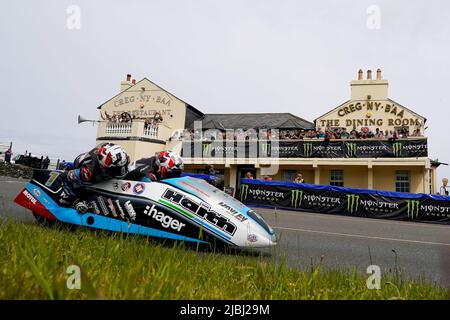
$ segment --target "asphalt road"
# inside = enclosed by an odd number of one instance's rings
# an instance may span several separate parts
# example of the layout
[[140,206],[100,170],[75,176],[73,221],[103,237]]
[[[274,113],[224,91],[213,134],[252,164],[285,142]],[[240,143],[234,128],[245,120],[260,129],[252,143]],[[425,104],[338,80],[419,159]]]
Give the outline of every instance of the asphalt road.
[[[384,273],[388,273],[398,269],[403,275],[417,279],[422,278],[435,282],[441,286],[450,286],[450,226],[420,223],[370,219],[282,210],[264,209],[256,209],[277,232],[280,237],[279,245],[273,249],[268,249],[274,256],[287,258],[288,265],[303,268],[309,268],[313,265],[317,265],[321,260],[323,268],[355,268],[364,274],[369,265],[378,265]],[[30,212],[16,205],[12,200],[21,190],[27,181],[4,177],[0,177],[0,218],[11,218],[16,221],[27,222],[35,221]]]

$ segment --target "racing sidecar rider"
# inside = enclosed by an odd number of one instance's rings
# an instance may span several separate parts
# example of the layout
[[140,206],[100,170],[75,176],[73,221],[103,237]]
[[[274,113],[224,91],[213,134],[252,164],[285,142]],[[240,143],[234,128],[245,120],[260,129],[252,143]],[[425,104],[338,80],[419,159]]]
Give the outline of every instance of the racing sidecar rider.
[[133,165],[126,177],[127,180],[130,180],[148,182],[157,181],[170,178],[175,178],[180,176],[183,170],[184,166],[182,158],[176,153],[172,151],[162,151],[154,156],[137,160]]
[[[84,190],[84,185],[90,185],[114,178],[119,179],[123,178],[129,171],[129,157],[123,148],[118,145],[111,143],[103,143],[89,151],[78,156],[74,162],[74,169],[65,172],[61,174],[64,190],[69,198],[80,198]],[[75,209],[81,213],[85,213],[89,208],[88,204],[84,201],[77,199],[72,204]]]

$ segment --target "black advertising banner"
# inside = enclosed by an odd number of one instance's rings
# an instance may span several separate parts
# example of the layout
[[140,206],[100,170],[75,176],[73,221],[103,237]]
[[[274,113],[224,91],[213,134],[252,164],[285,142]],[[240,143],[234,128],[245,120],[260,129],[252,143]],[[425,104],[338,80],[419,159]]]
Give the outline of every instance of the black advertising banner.
[[300,184],[243,179],[239,191],[235,196],[243,203],[250,206],[274,207],[294,210],[311,212],[375,218],[430,222],[450,224],[450,197],[435,195],[415,194],[411,195],[393,192],[345,188],[304,184]]
[[233,158],[345,158],[393,158],[428,157],[427,143],[427,139],[417,139],[409,140],[405,139],[392,141],[384,140],[312,140],[291,141],[287,140],[231,141],[224,140],[189,142],[183,142],[182,152],[182,156],[186,157],[207,158],[213,157],[222,158],[228,157]]

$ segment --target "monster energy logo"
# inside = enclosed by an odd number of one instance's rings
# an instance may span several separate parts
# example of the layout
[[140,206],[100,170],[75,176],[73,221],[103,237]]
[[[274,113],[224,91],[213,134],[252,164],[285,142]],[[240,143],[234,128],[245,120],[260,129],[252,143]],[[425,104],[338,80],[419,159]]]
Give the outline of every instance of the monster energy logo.
[[210,147],[211,149],[211,145],[210,143],[206,143],[202,145],[203,149],[203,156],[208,155],[209,155]]
[[291,190],[291,206],[294,208],[300,207],[302,202],[303,196],[303,191],[301,190]]
[[416,218],[418,217],[419,209],[419,201],[417,200],[407,200],[407,215],[412,221],[416,216]]
[[357,147],[356,143],[350,143],[346,142],[346,149],[347,155],[348,157],[352,157],[356,156],[356,153]]
[[303,144],[304,150],[304,156],[306,157],[310,157],[312,155],[313,151],[313,144],[311,143],[305,143]]
[[271,153],[271,144],[268,142],[262,142],[261,145],[263,153],[265,156],[269,156]]
[[402,144],[398,142],[397,143],[393,143],[392,149],[393,147],[393,153],[395,157],[397,157],[401,156],[402,150]]
[[240,194],[240,200],[242,201],[247,199],[248,192],[249,186],[250,185],[244,184],[241,185]]
[[354,194],[349,195],[348,193],[347,196],[347,211],[351,213],[357,212],[359,203],[359,196]]

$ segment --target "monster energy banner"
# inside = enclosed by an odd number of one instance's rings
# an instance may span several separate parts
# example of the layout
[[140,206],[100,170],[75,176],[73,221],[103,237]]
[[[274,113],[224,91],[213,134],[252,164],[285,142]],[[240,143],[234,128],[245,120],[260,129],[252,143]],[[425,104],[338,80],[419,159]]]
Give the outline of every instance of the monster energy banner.
[[398,140],[394,141],[382,140],[340,140],[336,141],[312,140],[294,141],[272,140],[248,141],[222,141],[184,142],[182,152],[183,157],[208,157],[259,158],[273,157],[286,158],[374,158],[378,157],[389,158],[427,157],[427,139],[415,139],[413,140]]
[[414,194],[408,194],[393,192],[345,188],[305,184],[300,184],[270,181],[242,179],[239,191],[235,196],[246,205],[252,206],[275,207],[293,210],[364,217],[441,223],[450,225],[450,197],[436,195]]

